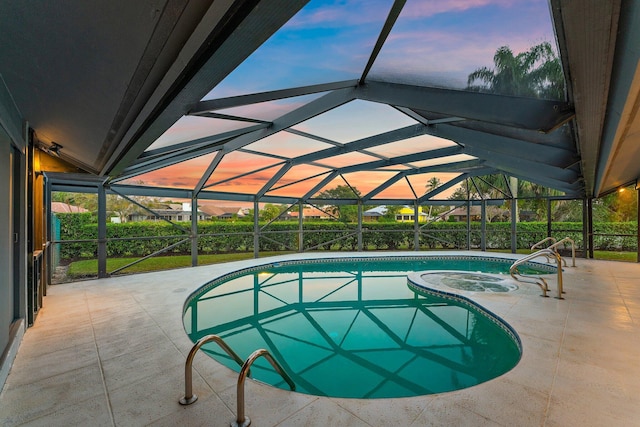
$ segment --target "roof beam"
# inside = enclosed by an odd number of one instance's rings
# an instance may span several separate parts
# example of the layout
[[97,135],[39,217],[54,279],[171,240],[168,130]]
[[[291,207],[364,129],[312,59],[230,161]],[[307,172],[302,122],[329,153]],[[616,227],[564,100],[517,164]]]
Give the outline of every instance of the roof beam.
[[1,75],[0,76],[0,124],[5,130],[14,144],[21,152],[25,153],[26,144],[23,131],[23,119]]
[[208,180],[215,169],[219,164],[224,156],[224,152],[218,151],[216,155],[210,164],[207,169],[203,174],[200,180],[194,189],[194,194],[196,198],[200,192],[203,188]]
[[[607,104],[613,100],[610,93],[610,88],[618,76],[612,74],[614,59],[618,52],[625,52],[621,56],[630,58],[635,69],[637,62],[637,55],[632,54],[638,45],[637,31],[632,36],[633,25],[629,28],[618,29],[621,13],[621,4],[634,5],[638,2],[617,0],[601,1],[583,1],[579,2],[552,0],[550,6],[554,24],[554,29],[558,39],[560,54],[564,68],[570,99],[575,105],[577,142],[580,146],[586,194],[589,198],[598,194],[597,170],[600,159],[607,159],[609,154],[600,150],[610,148],[603,138],[606,117],[618,117],[616,113],[607,116]],[[626,46],[616,46],[617,37],[631,36],[630,50],[625,49]],[[634,14],[630,9],[623,16],[630,19]]]
[[283,176],[290,170],[292,166],[291,162],[287,162],[278,170],[260,190],[256,193],[256,197],[259,199],[267,193],[278,181]]
[[387,38],[399,16],[407,0],[395,0],[391,8],[368,61],[358,82],[360,85],[364,83],[369,72],[375,61]]
[[265,138],[323,113],[353,100],[354,98],[354,89],[348,88],[333,91],[305,105],[274,120],[272,126],[239,136],[225,144],[225,150],[229,152],[246,146],[261,139]]
[[395,108],[405,113],[410,110],[413,114],[409,116],[426,125],[431,125],[448,123],[453,126],[460,127],[489,134],[507,137],[530,142],[542,145],[548,145],[574,151],[576,150],[576,146],[573,135],[572,128],[566,125],[550,133],[545,133],[487,122],[475,121],[449,117],[441,114],[418,110],[415,111],[404,107],[397,107]]
[[448,116],[501,124],[516,127],[544,132],[550,132],[569,120],[574,116],[574,112],[566,102],[507,96],[475,92],[379,82],[368,82],[357,88],[356,97],[360,99],[414,109],[437,112]]
[[257,93],[202,101],[198,102],[189,112],[190,115],[199,115],[204,112],[208,112],[271,101],[335,90],[347,88],[353,88],[357,86],[358,80],[348,80],[344,81],[284,89]]
[[465,147],[465,153],[470,154],[468,150],[473,147],[480,148],[516,157],[524,157],[529,160],[541,162],[559,167],[564,167],[575,163],[580,159],[575,151],[551,146],[544,146],[512,138],[497,135],[489,134],[461,127],[450,125],[442,124],[440,125],[429,126],[426,130],[427,134],[454,141],[461,144]]
[[452,122],[465,121],[466,119],[458,117],[446,117],[434,119],[429,119],[422,114],[409,108],[400,106],[394,106],[394,108],[413,119],[425,125],[430,125],[442,123],[448,123]]
[[110,186],[113,190],[126,195],[133,196],[141,196],[164,197],[174,198],[193,199],[193,191],[185,189],[170,188],[164,187],[154,187],[134,185],[112,184]]
[[475,160],[470,160],[427,166],[410,170],[403,171],[406,176],[429,173],[470,173],[480,168],[486,171],[486,161],[479,159],[473,159]]
[[325,176],[329,174],[331,172],[329,171],[324,171],[304,178],[289,182],[277,186],[273,186],[267,191],[272,192],[293,185],[294,185],[310,180],[314,179],[321,176]]
[[[268,127],[271,123],[264,123],[230,131],[183,142],[156,149],[145,151],[132,166],[138,167],[148,159],[171,154],[177,152],[183,152],[190,149],[194,150],[206,148],[211,148],[211,146],[234,137]],[[203,152],[202,154],[207,154],[207,152]]]
[[487,134],[451,125],[442,124],[427,127],[427,133],[436,136],[454,140],[464,145],[464,153],[483,159],[490,165],[502,172],[553,188],[565,191],[576,192],[578,188],[575,184],[581,177],[573,168],[578,158],[574,152],[565,149],[539,145],[510,138]]
[[301,197],[301,200],[305,201],[315,194],[319,191],[336,177],[340,174],[335,170],[331,172],[323,179],[305,194]]
[[128,168],[120,175],[116,178],[112,179],[111,182],[118,182],[149,172],[156,170],[182,162],[207,154],[217,151],[222,151],[220,146],[216,146],[213,148],[209,148],[205,153],[203,149],[198,151],[194,150],[188,150],[172,154],[172,155],[152,160],[144,163],[144,165]]
[[[193,158],[211,153],[222,149],[224,143],[236,136],[251,132],[248,128],[244,130],[228,132],[211,137],[207,137],[179,144],[183,148],[177,149],[168,149],[165,153],[142,157],[133,165],[125,169],[122,174],[112,181],[119,181],[134,176],[164,167],[172,165]],[[261,129],[266,126],[258,126],[257,129]],[[256,127],[251,127],[251,129],[256,129]]]
[[640,145],[637,138],[638,134],[633,129],[637,129],[640,109],[640,50],[638,42],[640,38],[640,3],[624,1],[620,13],[619,29],[616,38],[615,53],[607,106],[600,148],[598,163],[596,167],[594,195],[601,196],[611,190],[630,181],[637,181],[640,177]]
[[284,131],[300,136],[310,139],[325,143],[326,144],[334,146],[341,146],[346,145],[320,136],[295,129],[289,128],[284,130]]
[[[468,161],[451,163],[447,164],[430,166],[411,170],[402,171],[380,185],[364,196],[362,198],[363,201],[367,201],[371,199],[376,195],[407,176],[426,173],[443,172],[458,172],[463,174],[466,176],[474,176],[480,174],[485,174],[494,170],[490,168],[487,168],[485,162],[481,160],[470,160]],[[465,169],[464,171],[460,169]]]
[[[448,206],[467,206],[467,200],[460,200],[438,199],[433,200],[422,200],[419,205]],[[376,199],[375,202],[380,205],[403,205],[409,202],[413,203],[415,201],[409,201],[394,199]],[[504,204],[504,200],[489,199],[484,201],[489,205],[494,205],[496,206]],[[483,202],[480,200],[469,200],[472,206],[480,206]]]
[[485,160],[486,164],[494,167],[497,169],[510,175],[518,174],[522,176],[530,176],[527,180],[535,182],[535,178],[540,176],[566,183],[572,183],[578,181],[580,177],[578,173],[573,170],[554,166],[541,162],[533,161],[525,158],[521,158],[503,154],[483,148],[473,147],[469,147],[465,149],[466,153]]
[[[510,172],[505,172],[504,169],[499,169],[504,173],[508,174],[508,175],[518,179],[531,182],[553,189],[558,190],[577,197],[583,197],[584,187],[583,182],[579,180],[571,183],[560,181],[539,175],[535,177],[528,176],[521,173],[516,169]],[[489,165],[491,162],[487,162]]]
[[403,172],[401,172],[391,177],[391,178],[372,190],[361,198],[363,202],[366,202],[372,198],[376,195],[388,188],[392,185],[404,178],[407,175]]
[[365,170],[371,170],[389,166],[426,160],[450,156],[463,153],[463,149],[458,146],[438,149],[390,158],[386,160],[381,160],[358,164],[341,168],[337,170],[342,174]]
[[381,145],[423,135],[425,134],[425,126],[421,125],[412,125],[355,141],[337,147],[333,147],[304,155],[292,159],[293,164],[300,164],[312,162],[334,156],[348,153]]
[[218,151],[224,151],[224,143],[229,141],[238,136],[248,134],[261,129],[266,129],[269,125],[258,125],[238,130],[227,132],[212,136],[201,138],[162,148],[143,154],[137,162],[131,166],[125,169],[121,175],[111,181],[114,182],[120,181],[148,172],[185,161],[193,158],[209,154]]
[[[206,191],[202,191],[199,196],[199,200],[226,200],[230,201],[253,202],[257,200],[256,196],[252,194],[243,194],[224,192]],[[280,196],[272,196],[266,195],[259,199],[260,203],[290,204],[297,203],[299,198]]]
[[428,200],[435,196],[456,185],[470,176],[468,173],[464,173],[450,180],[438,187],[428,192],[422,196],[418,198],[418,203]]
[[166,75],[123,137],[117,151],[102,169],[101,174],[119,175],[124,169],[135,161],[144,151],[151,144],[193,107],[193,100],[201,99],[302,8],[309,0],[241,0],[233,2],[215,1],[186,45],[170,71]]
[[280,163],[272,164],[256,169],[253,169],[249,171],[223,179],[207,184],[202,188],[210,188],[228,182],[254,174],[259,173],[266,170],[280,166],[285,163],[283,162]]
[[271,122],[263,120],[244,117],[217,113],[208,112],[204,112],[196,115],[197,117],[201,117],[217,119],[236,121],[265,124],[270,125]]

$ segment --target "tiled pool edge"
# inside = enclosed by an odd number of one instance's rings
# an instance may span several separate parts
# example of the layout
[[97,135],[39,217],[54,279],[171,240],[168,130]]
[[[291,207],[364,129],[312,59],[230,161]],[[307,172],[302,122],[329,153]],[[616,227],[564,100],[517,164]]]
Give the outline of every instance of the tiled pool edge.
[[523,351],[522,342],[518,334],[511,325],[495,313],[466,296],[456,293],[454,289],[450,292],[430,287],[422,281],[421,276],[424,272],[415,272],[407,274],[407,282],[409,287],[413,290],[420,293],[424,293],[460,303],[480,312],[503,330],[516,342],[521,356]]
[[[483,261],[488,261],[506,263],[512,263],[519,258],[504,257],[504,254],[495,254],[500,256],[474,255],[473,254],[455,255],[432,254],[412,255],[382,255],[372,254],[369,256],[353,256],[345,254],[328,254],[331,256],[325,257],[320,257],[292,259],[284,259],[241,268],[218,276],[206,283],[197,287],[188,295],[183,304],[182,312],[184,313],[186,308],[197,295],[206,292],[224,281],[249,273],[279,266],[283,266],[302,264],[313,262],[318,263],[356,262],[361,261],[410,261],[412,260],[421,261],[425,259],[444,260],[467,260],[471,259]],[[528,262],[525,264],[548,270],[550,274],[555,273],[555,267],[545,264],[534,262]]]

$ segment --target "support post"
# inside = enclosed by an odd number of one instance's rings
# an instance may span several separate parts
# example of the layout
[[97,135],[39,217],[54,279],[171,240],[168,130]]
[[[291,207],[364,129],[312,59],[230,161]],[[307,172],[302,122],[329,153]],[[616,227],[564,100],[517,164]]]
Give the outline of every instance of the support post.
[[471,224],[470,220],[471,212],[471,199],[470,201],[469,196],[468,194],[467,201],[467,214],[466,218],[467,232],[467,250],[471,250]]
[[191,228],[190,232],[191,250],[191,263],[192,267],[198,266],[198,204],[197,197],[193,197],[191,203]]
[[357,217],[358,215],[357,222],[357,250],[361,252],[363,249],[363,228],[362,224],[363,216],[363,209],[362,200],[359,199],[357,203]]
[[636,183],[637,193],[637,246],[637,262],[640,263],[640,187]]
[[481,205],[481,251],[486,251],[486,200],[482,198]]
[[254,233],[253,237],[254,249],[254,258],[259,258],[259,235],[260,231],[259,222],[259,204],[257,198],[254,202]]
[[[27,285],[29,254],[30,248],[28,244],[28,222],[29,214],[26,207],[30,197],[27,193],[30,180],[28,170],[29,149],[21,150],[15,148],[13,152],[14,166],[13,170],[14,186],[13,224],[14,228],[13,277],[14,304],[13,313],[15,319],[27,319]],[[28,126],[25,122],[24,133],[24,141],[30,142],[31,133]],[[22,322],[23,330],[26,329],[27,322]],[[3,383],[1,374],[0,372],[0,383]]]
[[582,256],[585,258],[588,258],[588,214],[587,199],[583,197],[582,202],[582,248],[583,252]]
[[298,205],[299,212],[298,237],[298,252],[300,253],[304,252],[304,232],[303,223],[304,217],[303,208],[303,204],[302,200],[299,200]]
[[419,251],[420,249],[420,245],[419,238],[420,234],[419,221],[419,213],[420,215],[419,209],[418,202],[416,199],[414,202],[414,251]]
[[546,203],[547,211],[547,237],[552,237],[552,229],[551,210],[551,199],[547,197],[547,205]]
[[511,253],[517,253],[517,222],[518,198],[512,198],[511,209]]
[[106,233],[106,191],[102,182],[98,187],[98,246],[97,250],[98,264],[98,278],[104,278],[108,277],[107,270],[107,238]]
[[45,231],[45,251],[44,255],[45,263],[45,270],[43,278],[45,284],[44,287],[44,295],[46,296],[47,287],[51,284],[51,279],[53,275],[54,268],[53,263],[53,253],[54,247],[51,243],[52,239],[52,222],[51,199],[51,183],[45,176],[44,183],[44,207],[45,213],[44,217]]
[[587,207],[588,219],[588,244],[589,258],[594,259],[594,253],[593,230],[593,207],[592,203],[593,201],[590,197],[587,201],[588,209]]

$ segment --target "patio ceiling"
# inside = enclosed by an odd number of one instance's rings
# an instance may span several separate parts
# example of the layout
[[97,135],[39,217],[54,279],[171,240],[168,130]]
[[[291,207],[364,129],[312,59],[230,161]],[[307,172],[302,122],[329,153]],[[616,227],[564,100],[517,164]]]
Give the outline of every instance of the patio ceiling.
[[[440,197],[468,177],[503,174],[558,190],[571,197],[596,196],[636,181],[640,173],[640,120],[638,113],[640,82],[638,75],[640,7],[637,1],[558,0],[535,2],[487,2],[482,6],[463,4],[443,11],[441,2],[377,0],[373,3],[275,0],[229,1],[68,2],[63,9],[53,3],[12,1],[0,3],[0,74],[10,96],[0,97],[0,108],[14,103],[22,118],[0,114],[3,128],[22,140],[21,118],[29,123],[42,150],[60,144],[59,157],[123,191],[145,191],[189,198],[285,202],[313,199],[321,190],[345,184],[358,188],[364,201],[424,200]],[[503,44],[520,43],[517,30],[531,44],[546,38],[557,46],[567,84],[566,99],[550,100],[466,91],[464,78],[477,67],[490,66],[493,52]],[[489,46],[481,63],[464,63],[494,38],[502,44]],[[436,176],[442,181],[437,190],[427,189],[427,181]],[[519,20],[538,22],[541,29],[524,27]],[[495,21],[515,22],[497,29]],[[460,35],[458,24],[470,29]]]

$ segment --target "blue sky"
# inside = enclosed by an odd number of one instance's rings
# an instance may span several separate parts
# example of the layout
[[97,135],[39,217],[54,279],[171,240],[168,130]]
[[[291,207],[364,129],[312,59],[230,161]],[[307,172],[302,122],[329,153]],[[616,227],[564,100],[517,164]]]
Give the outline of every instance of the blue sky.
[[[547,0],[409,0],[403,10],[371,72],[371,78],[392,77],[403,80],[419,82],[447,74],[452,80],[444,86],[464,86],[468,74],[478,67],[491,65],[494,52],[503,45],[508,45],[516,52],[522,51],[535,44],[554,40]],[[392,4],[389,0],[362,0],[340,1],[313,0],[205,97],[209,99],[283,88],[358,78],[361,74]]]
[[[547,0],[408,0],[368,77],[372,79],[464,89],[468,74],[482,66],[491,66],[494,53],[500,46],[509,45],[515,54],[543,41],[555,43]],[[351,0],[347,1],[313,0],[307,5],[204,98],[210,99],[285,88],[359,78],[372,50],[392,4],[392,0]],[[416,123],[389,107],[360,101],[356,101],[296,126],[296,128],[344,143],[377,133]],[[226,131],[248,124],[220,120],[188,117],[180,121],[154,144],[151,148]],[[270,120],[318,96],[314,95],[240,108],[227,113]],[[282,132],[269,138],[270,146],[279,145],[282,149],[312,142]],[[152,182],[163,175],[163,185],[181,166],[174,166],[171,171],[161,171],[145,176],[145,182]],[[206,168],[211,156],[189,163],[190,172]],[[241,162],[227,168],[251,169],[251,162],[245,157]]]

